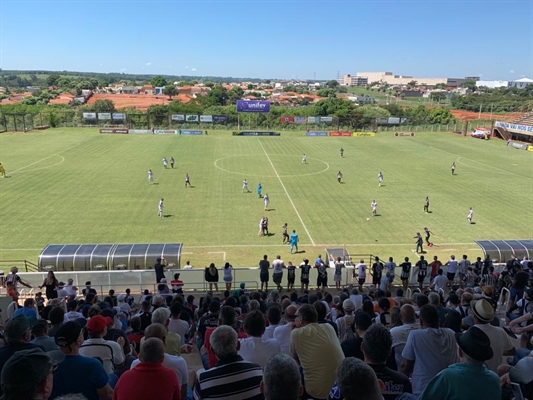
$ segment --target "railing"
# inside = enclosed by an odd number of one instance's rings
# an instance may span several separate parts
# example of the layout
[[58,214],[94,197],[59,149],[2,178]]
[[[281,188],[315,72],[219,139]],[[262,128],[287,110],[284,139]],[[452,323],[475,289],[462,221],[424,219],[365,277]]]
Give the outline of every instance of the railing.
[[21,272],[36,272],[40,271],[38,265],[30,261],[26,260],[0,260],[0,269],[4,269],[5,265],[9,265],[9,267],[8,268],[12,266],[17,266]]
[[501,290],[500,296],[498,300],[497,306],[496,313],[499,314],[503,311],[504,315],[506,313],[509,307],[510,291],[507,287],[503,287]]

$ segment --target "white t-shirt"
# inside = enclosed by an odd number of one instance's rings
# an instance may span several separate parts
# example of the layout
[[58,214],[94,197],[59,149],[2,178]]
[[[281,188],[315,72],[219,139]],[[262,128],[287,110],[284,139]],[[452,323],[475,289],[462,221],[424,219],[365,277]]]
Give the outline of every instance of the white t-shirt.
[[420,327],[418,323],[409,323],[403,325],[394,327],[390,329],[390,331],[392,338],[392,348],[394,349],[396,362],[398,366],[403,362],[402,352],[409,335],[409,333],[413,330],[419,329]]
[[83,319],[85,319],[85,317],[80,313],[76,311],[70,311],[64,314],[64,322],[74,321],[74,320],[82,318]]
[[[164,355],[163,366],[172,369],[176,373],[178,380],[180,386],[187,385],[188,383],[188,379],[187,364],[185,360],[180,356],[176,356],[165,353]],[[132,362],[130,369],[132,369],[141,362],[138,358]]]
[[269,326],[265,328],[265,331],[262,337],[264,339],[273,339],[274,337],[274,333],[275,329],[280,325],[269,325]]
[[169,321],[168,329],[169,331],[177,334],[180,335],[181,339],[181,345],[182,345],[186,344],[186,340],[185,335],[188,333],[189,329],[189,325],[186,321],[179,319],[170,318]]
[[284,264],[283,260],[277,259],[272,262],[273,272],[274,274],[278,274],[283,272],[283,268]]
[[354,304],[355,308],[355,311],[361,309],[363,300],[363,296],[361,295],[350,295],[349,298]]
[[228,279],[232,278],[232,272],[233,268],[234,267],[230,266],[227,268],[223,267],[223,277],[224,279]]
[[382,275],[380,282],[379,289],[384,291],[387,290],[387,286],[389,282],[389,280],[387,276],[386,275]]
[[448,273],[455,273],[457,269],[458,264],[457,260],[449,260],[447,264],[448,264]]
[[443,275],[437,275],[434,279],[433,281],[434,287],[436,291],[441,290],[439,289],[445,290],[447,285],[448,281],[447,277]]
[[258,364],[264,369],[269,359],[276,354],[281,352],[281,346],[277,339],[267,339],[252,337],[247,337],[249,338],[240,339],[240,348],[238,353],[244,360]]
[[290,354],[290,342],[292,327],[292,323],[288,323],[286,324],[277,326],[274,331],[273,338],[277,340],[281,347],[281,352],[288,354]]
[[358,277],[359,279],[363,279],[366,278],[366,272],[367,266],[363,263],[358,263],[356,267],[358,271]]
[[86,357],[102,359],[103,366],[107,374],[113,373],[114,369],[114,365],[121,365],[124,361],[124,354],[122,348],[117,342],[106,340],[102,338],[94,338],[85,340],[79,350],[79,354]]

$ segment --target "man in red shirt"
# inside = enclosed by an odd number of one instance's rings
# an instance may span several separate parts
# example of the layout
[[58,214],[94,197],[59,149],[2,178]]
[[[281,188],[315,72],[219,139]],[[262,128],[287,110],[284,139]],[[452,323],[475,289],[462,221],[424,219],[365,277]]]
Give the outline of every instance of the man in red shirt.
[[164,359],[164,344],[160,339],[154,338],[149,338],[142,343],[139,357],[141,362],[132,369],[123,373],[117,383],[113,393],[113,400],[144,400],[149,392],[151,398],[158,399],[181,400],[181,396],[180,387],[177,378],[176,373],[172,370],[163,366],[162,363]]
[[431,280],[429,281],[433,282],[433,280],[438,274],[438,270],[442,267],[442,263],[439,261],[437,256],[434,256],[433,258],[433,262],[430,264],[431,268]]
[[[212,327],[207,329],[205,335],[204,347],[206,353],[202,354],[202,360],[204,364],[205,369],[213,368],[217,364],[218,360],[215,355],[211,347],[210,341],[210,337],[216,328]],[[236,317],[236,313],[233,307],[228,306],[224,306],[220,309],[218,322],[218,326],[225,325],[235,328]],[[243,332],[237,332],[238,339],[247,338],[247,334]]]

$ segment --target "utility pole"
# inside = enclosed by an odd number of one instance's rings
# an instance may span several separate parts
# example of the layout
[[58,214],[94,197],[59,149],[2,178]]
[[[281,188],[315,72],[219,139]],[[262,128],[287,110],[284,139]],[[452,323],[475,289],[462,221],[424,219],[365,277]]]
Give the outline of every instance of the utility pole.
[[480,104],[479,114],[478,115],[478,119],[481,119],[481,116],[482,104]]

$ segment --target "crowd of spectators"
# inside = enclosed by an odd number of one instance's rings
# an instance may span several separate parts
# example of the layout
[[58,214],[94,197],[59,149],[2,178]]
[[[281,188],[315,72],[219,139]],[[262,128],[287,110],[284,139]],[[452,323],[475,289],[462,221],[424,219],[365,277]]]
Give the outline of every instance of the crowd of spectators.
[[[192,296],[184,294],[181,288],[166,291],[160,287],[157,294],[144,293],[137,302],[130,292],[117,294],[112,290],[101,299],[88,281],[82,293],[68,280],[60,296],[47,290],[47,303],[29,297],[6,323],[3,332],[4,347],[0,347],[1,394],[3,400],[71,399],[136,400],[152,396],[159,399],[332,399],[471,399],[476,397],[495,400],[512,398],[517,387],[533,400],[533,288],[527,286],[530,265],[514,261],[501,275],[495,275],[492,266],[466,265],[457,261],[458,280],[438,268],[430,282],[421,284],[409,299],[402,288],[371,286],[360,285],[332,291],[283,291],[277,276],[276,291],[248,291],[243,283],[238,290]],[[496,313],[496,297],[502,286],[508,286],[510,307],[503,321]],[[203,368],[193,371],[181,355],[199,352]],[[53,273],[43,283],[43,287],[54,282]]]

